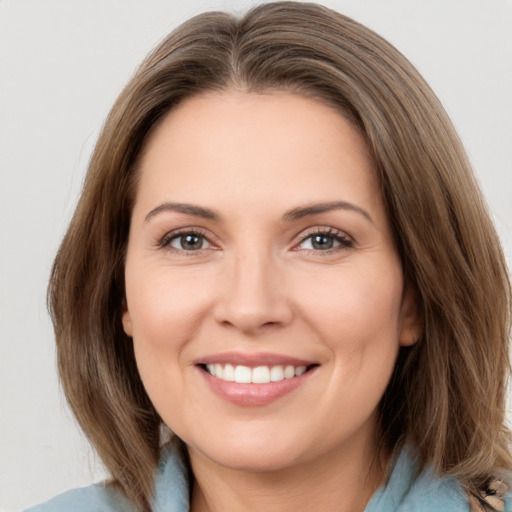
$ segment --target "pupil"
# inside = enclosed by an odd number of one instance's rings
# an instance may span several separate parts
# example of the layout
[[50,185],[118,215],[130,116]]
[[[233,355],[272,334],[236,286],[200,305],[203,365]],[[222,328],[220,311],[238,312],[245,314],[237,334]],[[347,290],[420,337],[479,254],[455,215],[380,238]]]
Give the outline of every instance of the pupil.
[[200,249],[202,245],[202,241],[201,237],[196,235],[190,234],[181,237],[181,244],[184,249],[189,249],[187,250],[196,249]]
[[333,238],[329,236],[321,235],[315,235],[313,238],[312,242],[312,246],[316,249],[320,249],[324,250],[329,249],[333,247]]

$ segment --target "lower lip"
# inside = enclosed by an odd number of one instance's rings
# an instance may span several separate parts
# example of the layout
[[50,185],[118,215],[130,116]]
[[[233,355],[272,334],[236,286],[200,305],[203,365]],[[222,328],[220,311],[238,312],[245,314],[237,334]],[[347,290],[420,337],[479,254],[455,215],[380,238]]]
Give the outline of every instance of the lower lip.
[[230,382],[217,378],[200,368],[199,370],[208,384],[215,394],[228,401],[240,406],[260,406],[269,404],[290,393],[306,382],[309,378],[316,368],[312,368],[301,375],[289,379],[261,384],[243,384],[234,382]]

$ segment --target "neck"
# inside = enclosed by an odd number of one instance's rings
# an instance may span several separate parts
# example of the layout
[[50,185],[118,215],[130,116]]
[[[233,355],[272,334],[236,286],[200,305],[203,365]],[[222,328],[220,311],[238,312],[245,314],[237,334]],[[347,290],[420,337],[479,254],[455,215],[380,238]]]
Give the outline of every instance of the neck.
[[194,478],[191,506],[191,512],[222,512],[228,510],[234,512],[253,512],[264,510],[270,512],[288,512],[305,509],[309,512],[363,512],[372,495],[382,483],[389,454],[379,453],[374,444],[364,443],[360,446],[356,443],[344,449],[335,450],[319,459],[303,462],[284,469],[269,471],[244,471],[225,467],[217,464],[203,455],[190,450],[190,457]]

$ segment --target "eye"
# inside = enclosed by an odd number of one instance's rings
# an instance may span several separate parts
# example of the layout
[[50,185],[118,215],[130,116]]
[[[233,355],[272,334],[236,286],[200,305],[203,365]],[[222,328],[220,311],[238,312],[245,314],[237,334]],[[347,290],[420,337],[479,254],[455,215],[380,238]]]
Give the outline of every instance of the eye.
[[203,249],[207,249],[212,246],[203,234],[192,231],[187,232],[171,233],[164,238],[161,243],[161,247],[168,247],[180,251],[186,251],[188,252],[199,251]]
[[353,243],[348,237],[339,232],[329,229],[327,230],[322,230],[305,236],[297,247],[298,250],[321,251],[327,251],[352,247]]

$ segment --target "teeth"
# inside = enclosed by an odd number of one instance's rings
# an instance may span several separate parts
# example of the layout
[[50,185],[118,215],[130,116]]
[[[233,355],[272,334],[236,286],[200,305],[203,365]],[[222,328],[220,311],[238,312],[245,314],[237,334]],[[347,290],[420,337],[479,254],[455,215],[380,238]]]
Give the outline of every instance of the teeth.
[[232,365],[228,364],[224,366],[224,369],[222,375],[222,379],[226,381],[230,381],[231,382],[235,380],[235,369]]
[[234,374],[235,372],[234,378],[235,376],[235,382],[240,383],[251,383],[252,381],[252,373],[251,368],[244,366],[237,366],[236,365]]
[[300,366],[295,369],[295,376],[299,376],[303,374],[306,370],[306,367],[304,366]]
[[284,371],[284,377],[288,379],[289,378],[291,378],[295,376],[295,369],[293,366],[289,365],[288,367],[287,365]]
[[252,370],[252,377],[251,382],[254,383],[266,383],[270,382],[270,372],[269,368],[265,366],[260,366],[262,367],[257,367]]
[[273,382],[279,381],[284,379],[285,378],[285,374],[282,366],[275,366],[271,368],[270,373],[270,380]]
[[224,365],[216,363],[206,365],[208,372],[213,376],[225,381],[249,384],[247,383],[262,384],[272,382],[276,382],[302,375],[307,370],[306,366],[302,366],[294,367],[293,365],[281,366],[261,366],[253,368],[241,365],[235,366],[228,364]]

